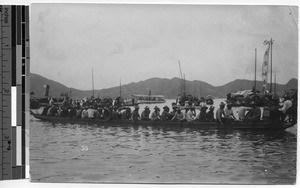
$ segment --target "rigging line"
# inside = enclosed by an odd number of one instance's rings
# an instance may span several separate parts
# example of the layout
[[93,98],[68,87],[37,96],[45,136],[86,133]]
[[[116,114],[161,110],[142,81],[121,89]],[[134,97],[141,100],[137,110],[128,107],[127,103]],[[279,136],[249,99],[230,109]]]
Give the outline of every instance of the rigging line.
[[292,14],[294,21],[297,27],[298,30],[298,23],[296,19],[291,6],[289,4],[289,8],[291,12],[290,14]]

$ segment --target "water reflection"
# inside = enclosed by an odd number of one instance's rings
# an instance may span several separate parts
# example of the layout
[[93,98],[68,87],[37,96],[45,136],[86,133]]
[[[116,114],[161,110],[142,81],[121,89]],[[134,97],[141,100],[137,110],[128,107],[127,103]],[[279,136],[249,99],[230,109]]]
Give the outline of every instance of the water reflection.
[[[91,182],[119,182],[164,183],[168,182],[177,183],[204,183],[275,184],[290,184],[295,182],[296,170],[296,135],[289,132],[267,131],[232,130],[199,130],[191,128],[176,128],[166,127],[162,128],[147,126],[100,126],[88,124],[81,125],[77,124],[49,123],[37,121],[31,121],[30,163],[32,179],[37,181],[52,182],[70,181]],[[88,151],[82,151],[82,147],[87,147]]]

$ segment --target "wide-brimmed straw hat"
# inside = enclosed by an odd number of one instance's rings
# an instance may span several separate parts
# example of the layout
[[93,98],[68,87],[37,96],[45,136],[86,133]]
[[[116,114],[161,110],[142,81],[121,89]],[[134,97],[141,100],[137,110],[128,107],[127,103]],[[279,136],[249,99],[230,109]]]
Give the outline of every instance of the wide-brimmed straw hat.
[[222,101],[219,106],[225,106],[225,105]]

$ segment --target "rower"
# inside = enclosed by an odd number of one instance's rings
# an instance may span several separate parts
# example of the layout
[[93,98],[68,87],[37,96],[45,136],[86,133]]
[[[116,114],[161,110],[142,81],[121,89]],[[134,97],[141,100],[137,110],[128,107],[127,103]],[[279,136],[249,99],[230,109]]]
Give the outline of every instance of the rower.
[[185,121],[185,118],[183,113],[182,113],[180,108],[178,107],[176,110],[176,112],[174,116],[171,120],[172,121]]
[[126,109],[122,114],[122,119],[130,119],[131,115],[131,110],[128,106]]
[[118,107],[120,108],[117,108],[116,112],[115,110],[115,115],[116,119],[121,119],[122,113],[121,114],[122,107]]
[[239,108],[238,111],[238,115],[239,121],[243,121],[245,118],[246,110],[247,112],[248,108],[243,106]]
[[221,107],[216,111],[216,118],[217,122],[221,124],[222,126],[226,121],[224,109],[225,105],[222,101],[219,106]]
[[209,110],[206,114],[205,121],[211,122],[215,121],[214,116],[214,109],[215,107],[214,106],[210,106]]
[[61,117],[65,117],[63,116],[63,112],[62,105],[59,105],[59,107],[57,111],[57,115]]
[[261,114],[261,110],[260,109],[253,100],[252,102],[249,103],[251,104],[249,104],[251,108],[247,114],[244,120],[244,121],[248,121],[255,122],[260,121]]
[[111,115],[111,119],[118,119],[118,112],[117,111],[118,107],[116,106],[110,107],[111,109],[110,108]]
[[290,114],[291,109],[292,105],[291,99],[287,94],[284,96],[284,100],[282,108],[279,109],[280,113],[280,120],[283,121],[285,120],[286,116]]
[[191,106],[187,106],[187,110],[188,110],[186,113],[186,118],[187,122],[193,122],[195,119],[195,117],[193,113],[192,108]]
[[147,105],[144,109],[144,110],[141,115],[141,119],[144,120],[150,120],[149,115],[150,115],[150,111],[148,106]]
[[152,112],[151,117],[152,122],[153,121],[157,121],[160,120],[160,113],[159,115],[160,110],[156,105],[154,108],[154,112]]
[[71,107],[69,108],[68,113],[69,117],[76,117],[76,104],[73,103]]
[[132,111],[132,115],[131,120],[133,121],[137,121],[141,119],[139,113],[139,108],[141,108],[137,105],[136,105],[133,112]]
[[224,111],[225,113],[226,121],[234,121],[235,119],[232,108],[231,104],[227,104],[227,109],[226,107]]
[[170,121],[174,116],[176,112],[177,107],[176,106],[172,106],[173,111],[171,112],[170,113],[170,117],[169,115],[170,119],[169,117]]
[[49,106],[50,106],[54,105],[54,99],[52,97],[49,101]]
[[105,120],[107,120],[111,119],[111,114],[112,116],[111,111],[108,107],[104,107],[103,116]]
[[47,115],[47,113],[49,109],[51,106],[45,106],[43,109],[42,113],[40,114],[44,115]]
[[87,114],[88,106],[85,106],[82,111],[81,114],[81,118],[88,118],[88,112]]
[[87,117],[91,119],[94,118],[95,118],[97,112],[95,108],[91,105],[90,105],[89,109],[88,107],[86,114],[87,112]]
[[291,100],[292,104],[291,111],[290,116],[291,114],[292,121],[293,123],[297,123],[297,106],[298,108],[297,97],[298,96],[297,92],[298,94],[297,90],[293,89],[292,88]]
[[200,112],[198,117],[199,121],[205,121],[206,117],[206,112],[208,108],[207,107],[203,102],[201,105]]
[[196,118],[196,113],[195,106],[193,105],[191,105],[190,108],[191,111],[193,116]]
[[53,116],[57,115],[57,107],[56,109],[55,105],[53,105],[48,109],[47,114],[47,116]]
[[77,106],[76,113],[76,118],[81,118],[82,111],[83,109],[79,106],[78,108]]
[[96,114],[96,118],[99,119],[103,119],[103,112],[102,114],[103,110],[101,107],[98,107]]
[[163,109],[164,109],[162,113],[161,118],[162,121],[166,121],[169,120],[170,113],[169,112],[169,107],[168,106],[164,106]]

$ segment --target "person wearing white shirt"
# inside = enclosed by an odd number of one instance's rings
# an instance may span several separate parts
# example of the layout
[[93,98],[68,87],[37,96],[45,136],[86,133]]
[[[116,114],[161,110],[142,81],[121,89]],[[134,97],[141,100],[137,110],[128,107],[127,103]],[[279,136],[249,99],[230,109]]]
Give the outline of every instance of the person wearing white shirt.
[[154,110],[151,115],[150,119],[153,121],[157,121],[160,120],[160,112],[159,114],[160,110],[156,105],[154,108]]
[[195,120],[195,117],[193,112],[191,108],[189,108],[188,112],[186,114],[186,118],[187,122],[191,122]]
[[230,104],[227,104],[227,108],[224,109],[226,119],[230,121],[235,120],[234,113],[233,115],[233,110]]
[[284,121],[286,117],[288,114],[289,113],[287,113],[290,108],[291,110],[292,104],[292,103],[289,96],[285,96],[284,99],[283,105],[282,108],[279,109],[280,115],[280,120],[283,121]]

